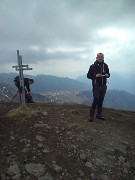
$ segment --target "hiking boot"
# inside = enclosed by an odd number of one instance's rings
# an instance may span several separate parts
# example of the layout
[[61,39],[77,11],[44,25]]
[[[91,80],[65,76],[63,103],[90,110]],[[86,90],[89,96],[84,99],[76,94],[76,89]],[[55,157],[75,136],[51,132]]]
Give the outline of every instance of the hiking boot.
[[102,120],[106,120],[104,119],[106,118],[101,115],[97,115],[96,118]]
[[31,103],[35,103],[35,101],[31,101]]
[[33,101],[26,101],[26,103],[36,103]]
[[94,118],[90,117],[89,120],[89,122],[94,122]]

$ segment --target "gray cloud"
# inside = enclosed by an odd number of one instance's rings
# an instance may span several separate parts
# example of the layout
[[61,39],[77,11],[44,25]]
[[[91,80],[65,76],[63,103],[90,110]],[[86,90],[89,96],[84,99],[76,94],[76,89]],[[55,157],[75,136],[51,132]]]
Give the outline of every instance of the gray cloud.
[[[23,57],[25,62],[35,64],[42,62],[53,60],[54,61],[75,60],[88,63],[88,58],[94,58],[96,52],[100,50],[105,50],[106,56],[110,56],[110,58],[121,59],[126,60],[129,56],[134,58],[134,49],[133,49],[135,42],[130,36],[127,40],[123,41],[120,32],[124,32],[131,36],[135,30],[134,21],[135,13],[134,9],[135,5],[135,1],[133,0],[126,1],[122,0],[115,1],[111,0],[84,0],[86,1],[78,0],[29,0],[30,1],[24,0],[0,0],[0,19],[1,23],[0,34],[0,62],[5,63],[5,72],[7,66],[12,63],[16,64],[16,50],[19,49]],[[114,34],[112,32],[102,35],[98,32],[102,30],[111,28],[121,31]],[[119,54],[117,54],[118,48],[119,50]],[[3,66],[1,71],[4,71]],[[111,51],[112,48],[113,54]]]

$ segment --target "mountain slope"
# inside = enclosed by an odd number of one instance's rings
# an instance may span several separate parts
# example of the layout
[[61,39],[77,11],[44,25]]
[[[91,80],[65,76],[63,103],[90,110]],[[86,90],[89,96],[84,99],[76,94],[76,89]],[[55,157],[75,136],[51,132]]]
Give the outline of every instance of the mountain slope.
[[[135,95],[129,93],[125,91],[111,90],[107,90],[107,91],[104,101],[104,106],[107,107],[115,109],[128,110],[135,111]],[[83,104],[91,105],[93,98],[92,91],[84,91],[80,93],[79,96],[83,97],[84,101]]]
[[15,95],[16,91],[15,89],[10,86],[9,85],[0,83],[0,100],[7,100],[8,101]]
[[105,105],[106,107],[110,107],[116,109],[131,110],[135,111],[135,95],[129,93],[125,91],[112,90],[108,90],[105,100]]

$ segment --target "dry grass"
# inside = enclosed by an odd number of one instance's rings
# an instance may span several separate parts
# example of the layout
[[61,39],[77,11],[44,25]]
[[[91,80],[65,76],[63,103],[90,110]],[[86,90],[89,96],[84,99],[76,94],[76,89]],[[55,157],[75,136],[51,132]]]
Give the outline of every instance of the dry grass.
[[9,111],[6,116],[12,118],[27,117],[27,118],[36,117],[38,116],[38,111],[36,111],[32,109],[25,106],[20,106],[20,107]]

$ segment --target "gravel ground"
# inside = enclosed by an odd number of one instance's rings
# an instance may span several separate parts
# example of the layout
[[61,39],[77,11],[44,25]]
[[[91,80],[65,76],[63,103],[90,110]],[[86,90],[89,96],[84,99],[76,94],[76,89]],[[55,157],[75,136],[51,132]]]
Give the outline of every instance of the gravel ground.
[[11,104],[4,102],[0,102],[0,175],[2,180],[12,179],[21,180],[98,180],[135,180],[135,121],[135,112],[124,111],[120,111],[112,109],[104,109],[105,121],[96,119],[94,122],[88,122],[89,108],[88,106],[72,104],[48,104],[42,103],[28,104],[27,107],[23,107],[16,103]]

